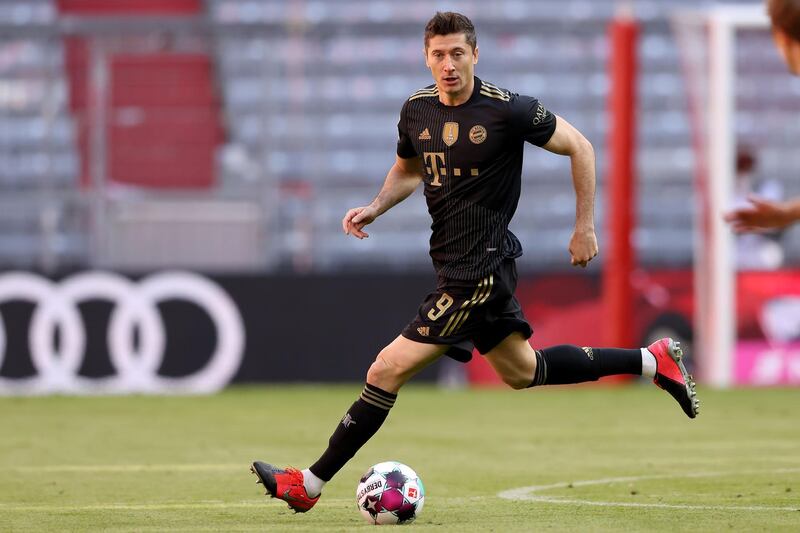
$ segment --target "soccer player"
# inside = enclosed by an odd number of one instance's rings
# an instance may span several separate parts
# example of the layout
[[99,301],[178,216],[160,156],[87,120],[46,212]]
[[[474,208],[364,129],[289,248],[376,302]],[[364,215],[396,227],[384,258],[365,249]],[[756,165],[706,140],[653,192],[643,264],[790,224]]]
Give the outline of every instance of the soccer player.
[[[725,215],[725,220],[731,223],[734,230],[738,233],[783,228],[800,220],[800,197],[781,202],[768,200],[754,196],[749,197],[750,205],[735,209]],[[791,72],[796,75],[800,75],[800,0],[767,0],[767,8],[771,21],[773,37],[777,47]]]
[[699,411],[694,384],[681,361],[680,347],[672,339],[662,339],[643,349],[594,348],[563,345],[534,350],[527,341],[533,333],[514,295],[517,278],[515,259],[523,253],[518,240],[507,228],[519,201],[524,141],[570,158],[573,184],[576,194],[576,223],[568,246],[572,265],[584,267],[599,253],[594,228],[595,159],[592,146],[569,122],[547,110],[536,98],[515,94],[473,76],[478,57],[475,29],[468,18],[455,12],[437,13],[425,27],[424,50],[426,63],[436,83],[413,93],[403,105],[400,116],[396,159],[378,195],[369,205],[349,209],[341,222],[345,233],[360,239],[369,237],[364,228],[423,184],[432,224],[430,252],[438,278],[437,288],[423,300],[417,315],[394,340],[380,352],[368,370],[362,393],[337,425],[322,456],[307,469],[279,468],[256,460],[251,468],[270,496],[285,500],[294,511],[304,512],[316,505],[323,487],[380,428],[396,400],[399,390],[414,374],[444,355],[463,362],[470,361],[473,344],[505,382],[514,389],[591,381],[607,375],[628,374],[647,376],[673,396],[691,419]]

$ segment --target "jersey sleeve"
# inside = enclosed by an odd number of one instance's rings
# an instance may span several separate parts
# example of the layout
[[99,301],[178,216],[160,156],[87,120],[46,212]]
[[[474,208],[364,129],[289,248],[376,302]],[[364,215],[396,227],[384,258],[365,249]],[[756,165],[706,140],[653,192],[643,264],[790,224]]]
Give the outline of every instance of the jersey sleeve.
[[513,119],[517,126],[520,135],[528,142],[537,146],[542,146],[548,142],[555,131],[556,123],[556,117],[541,104],[538,99],[532,97],[520,95],[513,95],[511,102],[511,106],[513,115]]
[[407,110],[408,112],[409,101],[407,100],[401,109],[400,118],[398,124],[398,137],[396,153],[400,158],[408,159],[418,156],[407,130]]

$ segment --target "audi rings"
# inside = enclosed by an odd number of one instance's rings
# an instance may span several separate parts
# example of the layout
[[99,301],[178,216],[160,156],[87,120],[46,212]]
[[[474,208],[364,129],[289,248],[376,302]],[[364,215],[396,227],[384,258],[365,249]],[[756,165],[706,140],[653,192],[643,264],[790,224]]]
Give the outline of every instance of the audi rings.
[[[243,355],[245,336],[243,321],[238,309],[230,296],[211,280],[191,272],[169,271],[155,274],[135,282],[118,274],[99,271],[90,271],[77,274],[56,282],[32,273],[10,272],[0,275],[0,303],[11,301],[26,301],[34,304],[28,339],[32,366],[36,373],[32,377],[14,378],[0,376],[0,395],[65,393],[69,394],[180,393],[201,394],[217,391],[229,383],[239,368]],[[217,344],[208,362],[194,373],[178,377],[168,377],[157,374],[165,356],[166,334],[158,303],[166,300],[182,300],[195,304],[207,313],[217,331]],[[93,300],[108,301],[113,304],[107,335],[108,358],[116,373],[107,377],[91,378],[79,374],[85,354],[87,332],[78,308],[79,303]],[[7,341],[4,321],[0,320],[0,368],[6,355]],[[55,346],[56,330],[60,340]],[[134,339],[138,330],[138,343]]]

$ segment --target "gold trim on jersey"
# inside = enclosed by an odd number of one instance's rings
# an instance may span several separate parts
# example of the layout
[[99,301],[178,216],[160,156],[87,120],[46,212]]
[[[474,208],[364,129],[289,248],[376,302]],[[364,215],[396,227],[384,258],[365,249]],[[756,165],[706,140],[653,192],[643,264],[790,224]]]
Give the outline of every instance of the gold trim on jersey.
[[416,99],[426,97],[435,97],[439,95],[438,87],[434,86],[436,87],[421,89],[417,91],[410,96],[408,100],[410,101]]
[[481,89],[485,88],[491,91],[495,91],[501,94],[508,96],[510,96],[508,91],[501,88],[489,82],[482,82]]
[[482,82],[480,93],[485,96],[506,101],[510,101],[510,94],[506,91],[505,91],[490,83],[486,82]]
[[482,279],[478,285],[471,299],[464,302],[459,311],[451,316],[440,336],[442,337],[455,334],[463,325],[470,314],[471,309],[486,302],[491,293],[493,286],[493,274],[488,277]]

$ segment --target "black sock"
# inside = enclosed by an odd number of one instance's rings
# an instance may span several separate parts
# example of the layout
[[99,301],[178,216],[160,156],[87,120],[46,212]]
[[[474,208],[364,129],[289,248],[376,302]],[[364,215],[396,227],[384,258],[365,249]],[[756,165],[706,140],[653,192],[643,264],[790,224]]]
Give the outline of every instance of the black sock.
[[642,371],[641,349],[596,348],[567,345],[560,345],[536,351],[537,365],[533,381],[529,387],[541,385],[577,383],[596,380],[604,376],[622,374],[632,374],[641,375]]
[[367,383],[359,398],[346,413],[330,438],[328,448],[316,462],[309,467],[312,473],[324,481],[329,481],[381,427],[396,399],[397,395],[382,390]]

